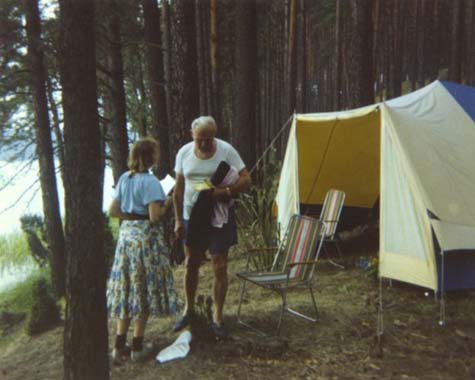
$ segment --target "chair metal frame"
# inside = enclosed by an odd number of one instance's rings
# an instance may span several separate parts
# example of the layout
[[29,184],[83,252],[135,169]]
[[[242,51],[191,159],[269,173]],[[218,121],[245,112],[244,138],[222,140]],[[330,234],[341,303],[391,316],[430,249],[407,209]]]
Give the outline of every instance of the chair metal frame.
[[[268,335],[251,324],[241,319],[241,311],[247,282],[275,292],[280,295],[282,303],[281,303],[279,319],[276,332],[277,337],[280,334],[284,313],[287,312],[292,315],[299,317],[309,322],[316,323],[318,319],[318,309],[313,290],[313,278],[316,264],[318,260],[323,244],[322,236],[325,236],[326,227],[324,223],[320,220],[306,216],[294,215],[290,221],[285,236],[275,254],[272,266],[265,271],[249,271],[251,256],[259,253],[268,254],[274,252],[275,248],[252,249],[248,251],[246,266],[246,271],[236,274],[242,281],[241,291],[237,314],[238,323],[255,331],[265,336]],[[309,248],[313,252],[307,252],[307,256],[312,260],[290,262],[290,251],[295,247],[287,247],[290,237],[291,229],[296,219],[309,221],[315,224],[316,228],[313,245]],[[313,307],[314,315],[310,316],[296,310],[292,309],[288,306],[287,293],[289,289],[308,289],[310,294]],[[292,271],[297,267],[301,267],[308,271],[302,270],[298,276],[293,277]],[[284,259],[283,268],[276,268],[282,255]],[[269,279],[266,281],[258,281],[259,276]]]

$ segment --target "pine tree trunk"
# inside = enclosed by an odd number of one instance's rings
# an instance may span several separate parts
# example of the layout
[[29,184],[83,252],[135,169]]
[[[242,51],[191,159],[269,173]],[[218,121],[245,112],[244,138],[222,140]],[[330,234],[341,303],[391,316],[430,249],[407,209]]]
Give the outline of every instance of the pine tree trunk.
[[211,55],[209,52],[209,46],[208,27],[209,20],[208,1],[199,0],[195,0],[195,20],[196,36],[197,58],[198,80],[199,90],[200,96],[199,100],[200,104],[200,115],[207,115],[212,114],[211,97],[212,99],[211,78],[211,74],[209,68],[209,63]]
[[256,84],[257,80],[255,67],[257,63],[257,57],[256,34],[257,29],[256,18],[256,5],[255,0],[250,0],[236,3],[236,19],[241,21],[236,24],[236,46],[235,59],[236,75],[235,84],[236,88],[235,109],[235,116],[232,133],[232,141],[234,145],[239,151],[248,168],[252,167],[256,159],[255,154],[255,137],[256,115]]
[[[61,176],[63,184],[65,180],[64,169],[64,151],[63,136],[60,127],[59,113],[58,108],[56,102],[54,98],[53,88],[50,77],[46,73],[46,84],[49,107],[51,112],[53,120],[53,129],[55,137],[56,143],[56,153],[58,157],[59,165]],[[53,151],[55,150],[53,146]]]
[[170,31],[171,27],[170,22],[170,8],[168,0],[161,2],[161,36],[162,34],[161,42],[163,54],[164,80],[164,84],[166,103],[166,107],[167,119],[169,122],[169,128],[168,139],[167,143],[169,146],[168,150],[169,150],[172,163],[174,159],[170,144],[171,138],[170,124],[171,116],[170,86],[171,56],[171,48]]
[[159,140],[161,149],[160,167],[158,171],[159,178],[163,176],[171,170],[171,153],[169,150],[169,125],[167,113],[167,102],[164,83],[164,67],[160,23],[161,16],[157,4],[157,0],[143,0],[144,30],[144,35],[146,46],[147,57],[148,81],[151,98],[150,100],[152,109],[153,126],[152,128],[154,136]]
[[288,37],[287,66],[287,81],[288,113],[292,113],[295,111],[296,101],[296,47],[295,49],[296,41],[297,11],[297,0],[289,0],[289,22]]
[[451,16],[452,18],[451,42],[450,47],[449,69],[448,74],[449,80],[461,83],[462,77],[462,66],[463,58],[462,54],[463,38],[464,15],[463,11],[462,0],[453,0],[451,8],[452,12]]
[[110,74],[107,78],[108,87],[107,96],[107,101],[110,108],[107,114],[110,119],[104,140],[108,141],[111,157],[111,161],[114,183],[117,183],[120,176],[127,170],[128,144],[126,110],[126,102],[124,86],[123,60],[122,53],[121,30],[119,15],[117,13],[117,5],[116,0],[108,0],[107,24],[106,53],[107,67]]
[[336,111],[340,109],[341,75],[341,47],[342,49],[341,34],[342,26],[341,19],[341,1],[337,0],[336,3],[335,28],[335,59],[334,57],[335,66],[334,99],[334,110]]
[[426,26],[427,22],[426,17],[426,5],[427,5],[425,1],[419,1],[418,6],[417,29],[417,36],[418,40],[417,44],[418,48],[417,53],[417,69],[418,87],[420,88],[425,86],[426,64]]
[[472,2],[471,30],[470,53],[470,63],[468,75],[467,80],[467,84],[474,86],[475,84],[475,6]]
[[401,96],[402,92],[403,70],[404,34],[406,18],[407,17],[406,10],[406,1],[394,1],[394,23],[395,27],[394,44],[394,55],[393,53],[394,65],[392,79],[393,96],[397,97]]
[[428,24],[428,38],[427,45],[428,67],[428,73],[430,82],[434,81],[438,77],[439,65],[439,53],[440,45],[441,41],[439,39],[440,31],[439,24],[438,1],[436,0],[432,0],[430,12],[432,16],[431,20]]
[[95,3],[91,0],[60,0],[60,55],[63,96],[65,156],[66,232],[67,262],[66,291],[66,312],[64,336],[64,380],[107,380],[109,376],[108,355],[108,332],[105,296],[106,274],[103,247],[103,228],[101,176],[101,138],[97,108],[97,89],[95,43]]
[[298,0],[297,9],[296,41],[296,56],[297,58],[295,63],[296,67],[296,79],[295,98],[296,100],[295,105],[296,111],[301,113],[305,112],[306,104],[306,68],[307,54],[305,43],[306,32],[305,28],[306,22],[306,15],[305,0]]
[[418,17],[419,1],[421,0],[415,0],[411,2],[412,7],[410,11],[410,24],[408,27],[408,57],[409,55],[408,64],[409,75],[411,82],[411,90],[413,91],[417,88],[416,83],[417,85],[418,59],[417,61],[418,47],[418,38],[417,33],[418,27],[417,25],[419,21]]
[[175,153],[182,144],[190,140],[190,135],[189,133],[192,120],[199,115],[199,98],[198,75],[196,65],[197,60],[196,49],[196,39],[194,6],[194,2],[185,0],[174,0],[171,4],[171,68],[173,68],[170,73],[170,104],[171,114],[170,123],[171,151]]
[[210,33],[209,37],[210,53],[211,77],[211,94],[212,112],[215,117],[217,121],[221,126],[221,121],[220,114],[218,111],[220,108],[220,98],[218,94],[218,87],[219,85],[217,52],[218,48],[218,38],[217,15],[217,0],[210,0],[210,6],[209,10],[210,18]]
[[351,78],[351,106],[354,108],[374,103],[374,89],[372,57],[373,52],[372,47],[373,36],[372,27],[372,0],[351,0],[352,20],[351,70],[350,72]]
[[23,0],[23,4],[26,18],[26,27],[28,46],[28,60],[32,81],[32,88],[34,96],[35,124],[36,145],[39,164],[44,217],[47,235],[47,241],[50,249],[49,260],[53,285],[57,295],[62,297],[65,293],[65,243],[60,213],[52,143],[46,91],[46,73],[42,48],[41,35],[41,25],[38,4],[38,0]]

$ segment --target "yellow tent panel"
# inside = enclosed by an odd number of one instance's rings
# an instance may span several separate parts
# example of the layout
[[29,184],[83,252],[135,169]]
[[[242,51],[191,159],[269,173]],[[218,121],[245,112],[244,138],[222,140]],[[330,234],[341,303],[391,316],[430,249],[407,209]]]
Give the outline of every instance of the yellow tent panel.
[[300,199],[301,204],[322,204],[326,193],[331,187],[345,191],[347,195],[346,206],[371,208],[379,195],[380,161],[380,114],[378,108],[373,111],[363,116],[346,119],[320,120],[297,119],[296,131],[298,147]]

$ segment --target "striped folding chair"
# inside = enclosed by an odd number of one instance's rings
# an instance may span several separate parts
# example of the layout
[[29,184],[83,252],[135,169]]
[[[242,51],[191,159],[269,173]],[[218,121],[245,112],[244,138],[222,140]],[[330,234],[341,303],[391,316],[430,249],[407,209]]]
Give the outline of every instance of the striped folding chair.
[[343,207],[345,199],[345,192],[338,190],[332,189],[327,192],[322,208],[321,213],[318,217],[321,221],[325,223],[326,229],[323,248],[324,252],[331,263],[343,269],[343,266],[332,261],[326,247],[327,243],[333,243],[335,246],[338,254],[341,259],[342,254],[337,240],[336,233],[340,217]]
[[[242,281],[241,292],[237,315],[239,323],[263,334],[268,335],[241,319],[241,309],[244,297],[247,282],[277,292],[281,297],[282,302],[276,335],[279,335],[284,313],[286,312],[314,323],[317,321],[318,311],[312,287],[315,268],[322,246],[323,241],[321,237],[325,236],[325,225],[322,221],[306,216],[294,215],[289,222],[285,236],[277,250],[267,249],[253,249],[248,251],[246,270],[236,274]],[[309,316],[288,307],[287,302],[287,293],[289,289],[309,289],[315,316]],[[270,268],[261,268],[251,271],[249,266],[253,262],[253,256],[268,254],[275,251],[274,259]]]

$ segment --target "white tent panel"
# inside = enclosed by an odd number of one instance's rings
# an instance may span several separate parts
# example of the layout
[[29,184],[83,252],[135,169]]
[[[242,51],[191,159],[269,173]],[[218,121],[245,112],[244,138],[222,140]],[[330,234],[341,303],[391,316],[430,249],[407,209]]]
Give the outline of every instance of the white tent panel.
[[294,117],[291,127],[285,155],[281,171],[280,179],[277,194],[275,199],[278,213],[278,221],[282,234],[286,231],[287,225],[292,215],[300,213],[299,186],[298,153],[296,131],[296,118]]
[[430,226],[424,202],[424,197],[420,190],[417,178],[398,139],[389,108],[383,106],[382,110],[381,159],[380,232],[380,270],[381,276],[436,289],[437,285],[436,265],[432,249],[432,243]]
[[[420,191],[424,197],[425,206],[442,221],[455,224],[475,227],[475,162],[473,153],[475,144],[475,124],[439,81],[432,86],[432,91],[418,101],[405,106],[389,107],[392,121],[399,140],[420,184]],[[456,241],[455,236],[446,236],[442,239],[441,233],[447,234],[454,233],[460,241],[460,246],[470,246],[470,236],[457,232],[455,228],[447,228],[443,227],[438,229],[438,239],[445,241]],[[450,248],[442,246],[443,250]]]

